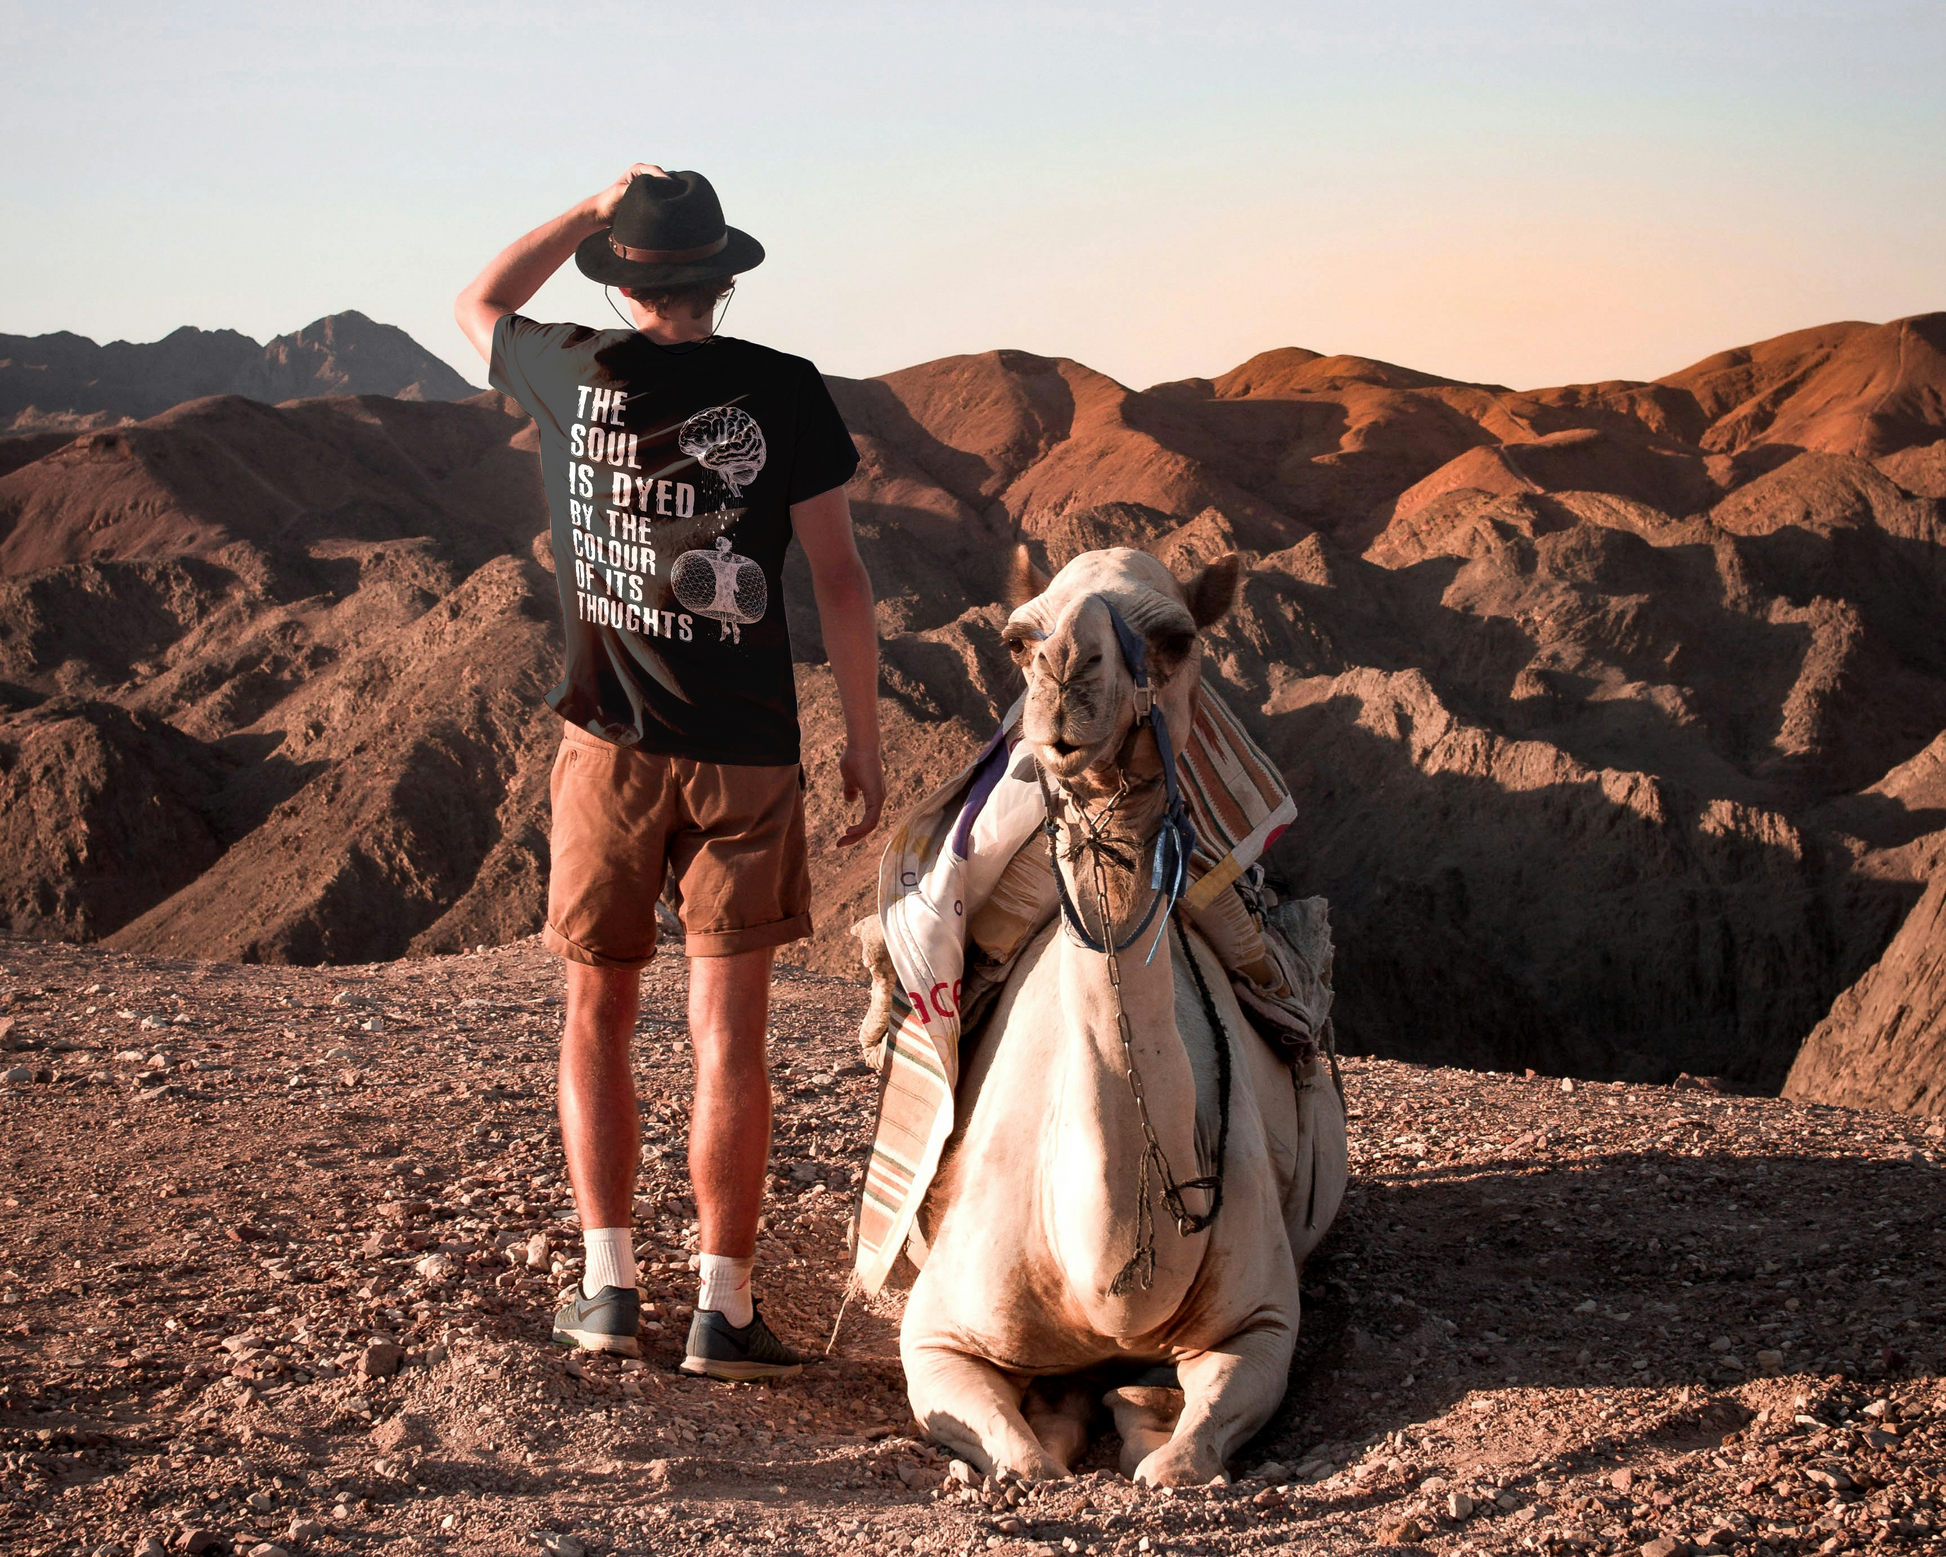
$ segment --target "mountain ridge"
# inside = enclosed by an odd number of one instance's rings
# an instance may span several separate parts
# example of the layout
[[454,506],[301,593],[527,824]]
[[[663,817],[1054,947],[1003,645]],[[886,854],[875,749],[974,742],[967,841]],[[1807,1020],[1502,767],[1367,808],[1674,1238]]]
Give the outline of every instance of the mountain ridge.
[[[1838,995],[1869,973],[1946,858],[1946,808],[1909,772],[1946,727],[1946,373],[1931,350],[1946,316],[1815,328],[1719,354],[1654,382],[1514,391],[1283,347],[1217,377],[1133,390],[1077,362],[1002,349],[829,384],[862,454],[849,495],[876,590],[892,815],[985,742],[1017,679],[998,642],[1005,559],[1017,539],[1050,567],[1091,546],[1137,544],[1180,569],[1235,548],[1247,562],[1239,610],[1208,633],[1208,677],[1287,775],[1300,813],[1269,861],[1288,891],[1330,896],[1339,933],[1339,1030],[1348,1046],[1392,1057],[1657,1080],[1688,1070],[1775,1090]],[[554,583],[532,543],[545,524],[533,426],[516,406],[491,392],[450,403],[329,395],[273,406],[221,395],[69,440],[0,475],[0,773],[70,773],[22,816],[0,888],[0,925],[17,933],[101,939],[132,951],[282,962],[368,960],[514,938],[539,924],[546,876],[546,789],[557,729],[536,698],[559,662]],[[784,574],[816,840],[836,831],[841,722],[800,555]],[[876,893],[876,850],[814,852],[820,930],[793,958],[830,972],[853,966],[846,928]]]
[[329,393],[380,394],[410,399],[456,400],[481,392],[401,330],[348,309],[261,344],[241,332],[182,326],[155,342],[98,342],[67,331],[32,337],[0,334],[0,429],[16,433],[78,431],[151,417],[191,399],[232,393],[268,403]]

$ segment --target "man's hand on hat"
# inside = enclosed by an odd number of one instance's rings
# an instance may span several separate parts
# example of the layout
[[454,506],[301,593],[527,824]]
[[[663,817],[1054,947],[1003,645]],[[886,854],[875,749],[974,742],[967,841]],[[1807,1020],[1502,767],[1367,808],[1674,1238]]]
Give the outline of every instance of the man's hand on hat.
[[662,167],[651,164],[634,164],[620,178],[594,198],[591,212],[605,225],[611,224],[618,205],[629,184],[638,177],[645,176],[664,178],[669,176]]

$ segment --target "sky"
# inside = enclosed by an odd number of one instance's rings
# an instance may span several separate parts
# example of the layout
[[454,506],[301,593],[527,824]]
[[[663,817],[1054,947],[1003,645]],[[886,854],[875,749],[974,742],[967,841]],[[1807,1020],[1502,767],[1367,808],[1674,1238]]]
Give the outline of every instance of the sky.
[[[724,327],[854,377],[1000,346],[1075,358],[1132,386],[1222,371],[1281,345],[1375,357],[1456,378],[1522,387],[1665,374],[1723,348],[1837,318],[1881,320],[1946,306],[1946,4],[1666,0],[1192,5],[585,3],[30,5],[6,1],[0,104],[0,332],[152,340],[185,323],[269,337],[346,308],[398,325],[482,385],[485,369],[451,321],[451,299],[501,246],[643,161],[703,171],[770,257],[741,284]],[[608,321],[602,291],[568,267],[525,310],[535,317]]]

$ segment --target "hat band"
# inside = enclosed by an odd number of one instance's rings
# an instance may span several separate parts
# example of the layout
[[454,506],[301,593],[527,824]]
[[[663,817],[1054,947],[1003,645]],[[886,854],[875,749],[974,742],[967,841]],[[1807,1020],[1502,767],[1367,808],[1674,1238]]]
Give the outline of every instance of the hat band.
[[617,256],[632,262],[674,264],[691,262],[712,257],[727,248],[728,236],[727,230],[713,242],[699,247],[684,249],[655,249],[632,247],[616,241],[611,228],[608,237],[609,247]]

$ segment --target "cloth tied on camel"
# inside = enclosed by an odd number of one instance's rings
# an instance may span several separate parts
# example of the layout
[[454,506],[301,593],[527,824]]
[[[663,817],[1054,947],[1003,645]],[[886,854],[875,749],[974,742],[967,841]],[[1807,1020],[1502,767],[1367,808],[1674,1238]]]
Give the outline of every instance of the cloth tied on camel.
[[[875,1059],[885,1081],[859,1209],[855,1269],[864,1290],[877,1293],[892,1274],[953,1129],[962,1037],[975,1030],[1019,954],[1058,910],[1056,878],[1042,828],[1047,810],[1032,754],[1021,743],[1018,701],[980,754],[922,802],[892,833],[881,860],[877,914],[887,957],[897,976],[887,1028]],[[1197,689],[1188,737],[1180,743],[1176,773],[1196,837],[1180,908],[1222,962],[1245,1011],[1267,1042],[1293,1066],[1314,1059],[1331,1001],[1330,989],[1264,916],[1274,899],[1263,885],[1258,859],[1294,819],[1296,806],[1280,774],[1206,680]]]

